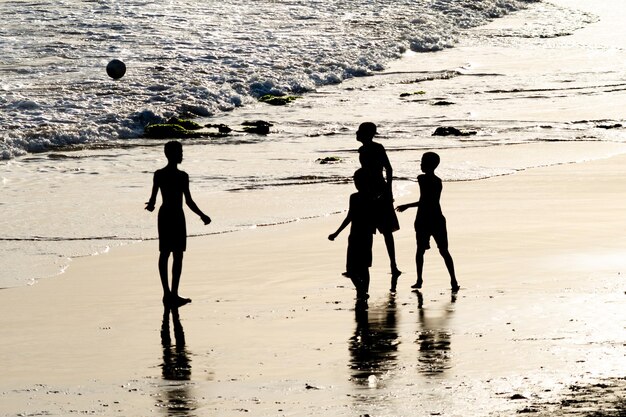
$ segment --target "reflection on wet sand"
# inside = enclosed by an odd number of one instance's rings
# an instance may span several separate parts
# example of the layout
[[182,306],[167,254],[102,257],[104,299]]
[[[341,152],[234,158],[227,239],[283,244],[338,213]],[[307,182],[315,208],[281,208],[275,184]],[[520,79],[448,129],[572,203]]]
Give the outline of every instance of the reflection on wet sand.
[[[191,378],[191,362],[186,348],[184,331],[180,321],[178,308],[165,306],[164,310],[161,331],[161,339],[163,350],[162,375],[164,383],[160,384],[161,394],[156,405],[166,411],[168,416],[175,416],[190,417],[195,416],[196,402],[191,393],[191,387],[189,382]],[[170,312],[172,319],[175,343],[173,345],[170,333]]]
[[350,361],[349,365],[352,371],[352,381],[358,385],[374,387],[379,383],[380,379],[397,366],[398,335],[395,297],[391,294],[387,303],[367,309],[356,307],[355,312],[356,326],[354,334],[349,341]]
[[418,303],[418,322],[419,328],[417,332],[417,338],[415,342],[418,346],[418,363],[417,367],[419,372],[429,376],[441,374],[451,367],[450,363],[451,351],[451,334],[448,329],[449,327],[449,321],[454,311],[453,307],[456,300],[456,294],[452,294],[450,303],[444,310],[442,315],[434,316],[426,311],[423,306],[423,294],[419,291],[415,291]]

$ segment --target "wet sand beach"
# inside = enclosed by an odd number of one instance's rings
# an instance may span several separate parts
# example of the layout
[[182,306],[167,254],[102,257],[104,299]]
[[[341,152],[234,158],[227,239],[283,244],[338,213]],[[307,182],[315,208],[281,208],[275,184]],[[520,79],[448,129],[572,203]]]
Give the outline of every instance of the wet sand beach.
[[0,410],[5,415],[67,415],[83,413],[102,415],[354,415],[510,415],[543,402],[554,403],[572,385],[623,376],[624,326],[623,322],[625,222],[626,201],[621,171],[626,159],[624,155],[604,160],[543,168],[489,180],[446,184],[442,203],[448,219],[451,252],[455,258],[462,290],[454,297],[447,287],[447,276],[439,255],[430,251],[426,255],[425,282],[421,295],[409,290],[414,279],[412,215],[401,214],[402,229],[396,235],[399,264],[404,271],[395,297],[388,292],[389,274],[381,237],[375,240],[371,295],[367,314],[355,314],[351,283],[340,275],[344,262],[345,238],[330,243],[325,237],[341,219],[337,216],[217,236],[190,239],[180,292],[194,301],[178,311],[185,340],[174,332],[175,317],[170,318],[170,341],[162,338],[163,312],[156,268],[157,248],[155,241],[117,249],[106,255],[76,260],[66,274],[29,288],[19,288],[3,295],[1,360],[3,364]]

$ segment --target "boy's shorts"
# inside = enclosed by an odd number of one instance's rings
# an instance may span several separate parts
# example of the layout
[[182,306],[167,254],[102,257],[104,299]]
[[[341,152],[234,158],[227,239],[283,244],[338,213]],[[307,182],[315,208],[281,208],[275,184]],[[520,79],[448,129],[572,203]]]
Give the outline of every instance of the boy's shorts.
[[426,250],[430,248],[430,237],[433,237],[439,249],[448,249],[448,242],[446,222],[445,216],[433,221],[424,221],[416,222],[415,226],[417,247]]
[[346,264],[346,271],[350,274],[357,276],[362,272],[372,266],[372,254],[373,234],[369,233],[361,234],[355,234],[351,233],[348,238],[348,242]]

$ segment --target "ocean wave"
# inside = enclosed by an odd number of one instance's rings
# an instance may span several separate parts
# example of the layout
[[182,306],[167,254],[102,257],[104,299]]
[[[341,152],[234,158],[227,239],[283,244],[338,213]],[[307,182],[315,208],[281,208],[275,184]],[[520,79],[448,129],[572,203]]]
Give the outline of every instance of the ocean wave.
[[[598,21],[598,17],[590,13],[575,9],[561,7],[549,2],[542,2],[531,9],[525,12],[527,18],[522,21],[518,27],[510,27],[505,30],[497,28],[493,28],[477,31],[482,35],[492,38],[501,38],[505,39],[516,38],[556,38],[573,34],[576,31]],[[543,16],[551,16],[548,23]]]
[[[0,131],[0,158],[4,159],[66,145],[140,137],[146,124],[183,113],[193,116],[207,117],[252,103],[263,94],[303,94],[323,85],[339,83],[348,78],[366,76],[384,69],[386,64],[409,49],[420,52],[441,50],[453,46],[463,31],[527,6],[537,0],[440,0],[433,2],[406,0],[291,2],[227,0],[218,1],[176,0],[152,9],[142,1],[114,1],[109,3],[43,0],[37,4],[9,0],[0,4],[0,11],[5,18],[0,33],[0,48],[3,98],[0,102],[0,125],[12,127]],[[127,63],[127,75],[116,81],[108,78],[104,70],[107,61],[117,57]]]

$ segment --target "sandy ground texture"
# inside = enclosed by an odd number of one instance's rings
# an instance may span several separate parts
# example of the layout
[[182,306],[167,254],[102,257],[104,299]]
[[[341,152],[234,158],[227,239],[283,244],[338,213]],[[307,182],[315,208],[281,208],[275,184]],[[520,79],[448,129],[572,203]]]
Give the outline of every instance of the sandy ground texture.
[[[109,254],[75,260],[66,274],[30,287],[0,291],[0,324],[3,334],[0,346],[0,415],[284,415],[389,416],[434,415],[459,416],[510,415],[520,412],[587,416],[577,406],[623,413],[625,334],[623,316],[626,233],[626,188],[622,173],[626,154],[604,160],[543,168],[488,180],[445,184],[442,204],[448,219],[450,242],[462,290],[455,296],[450,292],[443,262],[434,249],[426,253],[425,286],[420,294],[409,291],[414,279],[412,213],[400,214],[402,229],[396,233],[399,265],[403,271],[397,295],[389,294],[389,270],[381,236],[375,239],[370,306],[365,314],[354,311],[354,290],[342,275],[347,235],[330,242],[325,238],[341,222],[341,215],[237,233],[191,239],[185,261],[181,293],[194,301],[171,314],[162,307],[156,264],[156,241],[116,249]],[[599,399],[599,403],[579,402],[580,398]]]
[[534,404],[517,412],[521,414],[527,414],[539,416],[582,416],[605,417],[618,417],[626,415],[626,378],[609,378],[593,384],[587,384],[581,385],[575,384],[569,387],[568,391],[559,400],[552,402]]

